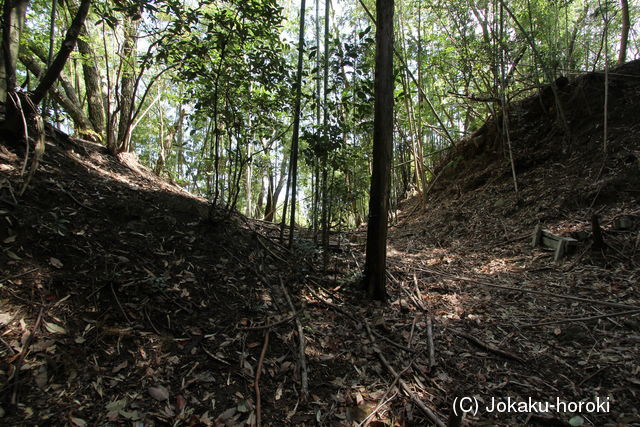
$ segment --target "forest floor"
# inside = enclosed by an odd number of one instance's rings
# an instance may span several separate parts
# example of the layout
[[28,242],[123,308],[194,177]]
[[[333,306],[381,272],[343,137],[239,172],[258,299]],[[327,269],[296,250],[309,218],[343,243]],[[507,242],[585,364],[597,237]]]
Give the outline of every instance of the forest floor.
[[[271,425],[424,425],[447,422],[455,397],[475,397],[480,409],[463,420],[470,425],[612,425],[639,424],[640,362],[640,200],[640,64],[634,61],[611,74],[607,156],[603,155],[601,108],[603,75],[596,73],[580,77],[559,89],[571,138],[558,122],[548,91],[512,106],[509,119],[520,194],[515,195],[508,158],[491,122],[452,151],[424,205],[416,195],[400,204],[389,238],[389,304],[369,303],[356,285],[362,268],[364,232],[336,236],[326,270],[322,268],[322,253],[308,240],[298,240],[294,252],[279,245],[275,225],[209,210],[205,202],[156,177],[129,155],[114,158],[98,145],[51,134],[42,163],[23,197],[16,197],[25,150],[8,140],[0,149],[0,424],[105,425],[236,425],[261,423]],[[489,412],[493,399],[504,403],[509,399],[550,403],[607,401],[606,412],[539,410],[505,413]],[[531,247],[531,234],[538,223],[555,233],[578,238],[577,251],[556,263],[551,252]],[[591,221],[593,213],[599,216],[605,246],[595,249]],[[301,358],[300,336],[306,344]]]

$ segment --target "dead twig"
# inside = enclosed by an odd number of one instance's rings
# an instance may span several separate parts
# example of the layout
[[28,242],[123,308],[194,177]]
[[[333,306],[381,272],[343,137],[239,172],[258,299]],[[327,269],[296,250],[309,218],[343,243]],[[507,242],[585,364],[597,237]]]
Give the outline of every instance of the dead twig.
[[143,311],[149,323],[152,328],[159,336],[162,335],[159,331],[155,326],[151,319],[145,304],[144,308],[143,306]]
[[254,387],[256,395],[256,405],[255,409],[256,413],[256,426],[261,427],[261,395],[259,385],[264,360],[266,352],[268,347],[269,341],[270,329],[267,329],[265,334],[264,341],[260,356],[258,361],[255,378]]
[[[302,324],[298,317],[295,318],[298,332],[299,342],[299,353],[301,377],[301,394],[303,399],[306,400],[308,393],[308,374],[306,362],[305,349],[305,336],[303,330]],[[288,293],[284,284],[282,277],[280,277],[280,285],[286,299],[291,310],[295,313],[296,310]]]
[[425,404],[421,399],[417,397],[413,391],[409,387],[405,381],[400,378],[400,374],[395,371],[395,370],[386,359],[375,343],[375,338],[366,319],[363,319],[363,323],[371,341],[373,350],[387,370],[395,377],[397,377],[402,389],[405,393],[414,403],[417,406],[425,413],[432,423],[439,427],[445,427],[445,423],[439,419],[437,415],[429,408]]
[[113,283],[111,283],[110,286],[112,293],[117,304],[125,318],[127,322],[127,323],[131,324],[131,322],[125,311],[118,298],[114,288]]
[[231,366],[231,363],[213,354],[209,351],[203,346],[201,346],[202,349],[205,353],[206,354],[214,360],[218,362],[222,363],[228,366]]
[[605,314],[583,317],[558,319],[559,320],[545,322],[522,325],[519,326],[523,327],[531,327],[551,325],[567,323],[580,322],[595,320],[603,318],[608,318],[639,314],[640,312],[640,308],[635,310],[631,310],[620,312],[615,313]]
[[261,247],[265,249],[272,257],[278,260],[284,264],[288,264],[286,260],[279,256],[269,249],[265,243],[259,238],[261,237],[265,238],[260,234],[261,233],[256,232],[257,240]]
[[100,212],[99,210],[86,205],[78,200],[70,193],[65,189],[63,188],[61,184],[56,182],[56,186],[64,193],[68,195],[73,201],[82,207],[91,211],[96,212]]
[[273,328],[289,322],[297,317],[299,313],[295,312],[294,314],[277,321],[268,324],[255,326],[243,327],[237,327],[238,330],[247,331],[253,331]]
[[[380,400],[378,404],[373,410],[362,422],[358,424],[358,427],[365,427],[369,425],[369,421],[376,415],[381,408],[394,399],[398,395],[394,392],[392,396],[385,400],[386,397],[397,381],[397,378],[396,378]],[[401,373],[405,373],[404,369]]]
[[21,350],[20,355],[15,367],[13,377],[8,379],[13,381],[13,389],[11,399],[11,404],[16,406],[19,384],[19,374],[27,354],[35,336],[36,332],[39,327],[43,317],[44,313],[44,307],[41,307],[38,316],[30,334],[27,339]]
[[540,295],[563,300],[569,300],[621,308],[635,309],[640,310],[640,307],[627,304],[584,298],[571,295],[564,295],[518,287],[502,285],[499,285],[478,279],[459,276],[430,269],[421,266],[418,270],[450,278],[451,279],[477,284],[483,286],[514,291]]
[[[314,291],[311,287],[307,286],[307,289],[317,298],[319,302],[328,307],[348,317],[356,323],[362,323],[362,320],[357,318],[353,315],[340,307],[334,304],[327,301]],[[374,335],[383,340],[389,344],[401,350],[414,354],[422,352],[395,342],[380,333],[376,331],[373,331]]]
[[581,384],[583,384],[602,372],[607,369],[616,365],[606,365],[604,366],[582,380],[576,385],[579,387],[583,385]]
[[0,283],[18,278],[31,273],[38,270],[38,268],[35,268],[19,273],[9,276],[4,277],[0,279]]
[[373,331],[374,334],[379,338],[383,340],[389,344],[397,348],[406,352],[413,353],[420,353],[420,351],[414,349],[395,342],[392,340],[383,335],[377,331]]
[[526,361],[519,356],[513,353],[503,350],[499,349],[494,346],[484,342],[473,336],[460,331],[452,330],[455,334],[468,340],[474,344],[486,350],[512,360],[522,363]]
[[433,329],[432,320],[431,316],[427,316],[427,334],[429,349],[429,363],[431,369],[436,365],[435,358],[435,350],[433,336]]

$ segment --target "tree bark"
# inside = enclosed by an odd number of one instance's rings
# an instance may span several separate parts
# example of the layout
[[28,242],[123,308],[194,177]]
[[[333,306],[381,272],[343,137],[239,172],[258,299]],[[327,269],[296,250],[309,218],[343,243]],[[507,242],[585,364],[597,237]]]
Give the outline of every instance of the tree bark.
[[[66,97],[72,102],[80,106],[81,103],[78,96],[78,93],[74,87],[62,73],[61,73],[57,80],[60,84],[65,93]],[[47,64],[48,58],[46,53],[41,47],[34,43],[29,43],[28,48],[29,53],[31,53],[41,61],[42,63]],[[39,77],[43,76],[39,73]]]
[[393,26],[394,0],[376,0],[377,20],[374,94],[375,98],[374,109],[374,136],[373,159],[369,208],[369,217],[367,234],[366,257],[364,275],[364,284],[368,297],[377,300],[385,301],[387,297],[386,292],[386,249],[388,214],[390,171],[392,156],[394,100],[393,93]]
[[[103,95],[101,87],[101,77],[96,64],[96,56],[94,51],[89,42],[90,36],[86,23],[83,23],[77,43],[78,50],[82,56],[82,65],[88,108],[88,116],[96,133],[104,139],[105,125],[105,98]],[[73,14],[77,13],[77,2],[73,1],[67,1],[69,11]]]
[[89,11],[91,0],[82,0],[77,13],[68,29],[61,46],[55,58],[45,73],[39,84],[33,92],[30,98],[35,106],[40,103],[49,89],[55,82],[60,74],[69,56],[75,47],[80,31]]
[[28,0],[5,0],[3,9],[2,48],[0,51],[0,102],[4,103],[7,99],[7,93],[15,90],[16,82],[16,67],[19,49],[19,42],[25,18]]
[[[61,93],[55,85],[54,85],[49,88],[49,93],[58,105],[66,111],[74,122],[74,127],[78,133],[84,137],[89,136],[86,131],[92,129],[92,126],[88,119],[80,107],[78,103]],[[24,54],[20,54],[19,59],[35,77],[39,78],[43,73],[42,69],[36,60]]]
[[127,16],[124,21],[124,38],[122,52],[123,69],[120,81],[120,98],[119,96],[120,110],[117,139],[119,147],[118,152],[126,152],[130,150],[130,126],[132,121],[134,97],[135,73],[135,59],[136,49],[137,23]]
[[621,0],[621,18],[622,22],[621,33],[620,48],[618,60],[618,65],[623,64],[626,60],[626,56],[630,24],[629,9],[628,0]]
[[306,5],[305,0],[301,0],[300,12],[299,35],[298,57],[296,81],[296,94],[294,106],[294,116],[291,155],[291,164],[290,173],[292,177],[291,196],[291,216],[289,240],[289,247],[292,247],[294,234],[296,209],[298,156],[298,149],[301,101],[301,91],[303,64],[304,42],[305,14],[305,9]]
[[[321,222],[322,234],[323,258],[323,269],[327,269],[329,253],[329,214],[328,189],[327,185],[328,175],[328,153],[324,149],[321,164],[322,173],[321,184],[321,191],[322,195],[321,200]],[[330,53],[329,46],[329,26],[330,20],[329,7],[330,3],[327,1],[325,5],[324,39],[323,90],[323,130],[324,142],[328,143],[329,139],[328,126],[329,122],[328,99],[328,80],[329,58]]]

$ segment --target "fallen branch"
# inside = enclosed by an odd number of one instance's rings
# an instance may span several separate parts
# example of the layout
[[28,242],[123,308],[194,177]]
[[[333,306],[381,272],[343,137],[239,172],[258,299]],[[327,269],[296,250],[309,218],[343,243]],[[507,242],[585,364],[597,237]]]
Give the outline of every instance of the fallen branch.
[[[319,302],[332,309],[348,317],[356,323],[362,323],[362,320],[357,318],[350,313],[338,306],[325,300],[312,289],[311,287],[307,286],[311,293],[317,298]],[[413,354],[417,353],[421,353],[421,351],[416,350],[395,342],[376,331],[372,332],[378,337],[391,345],[399,349]]]
[[[299,339],[299,353],[301,376],[301,390],[302,398],[306,400],[308,393],[308,374],[306,362],[305,349],[305,336],[303,330],[302,324],[298,317],[295,318]],[[280,277],[280,285],[292,312],[296,312],[295,306],[293,304],[284,284],[282,277]]]
[[63,188],[61,184],[56,182],[57,187],[64,193],[68,195],[72,200],[82,207],[91,211],[96,212],[100,212],[99,210],[91,207],[83,203],[76,199],[73,195]]
[[445,427],[445,423],[441,421],[435,413],[431,409],[427,407],[421,399],[417,397],[413,391],[409,387],[405,381],[400,378],[400,374],[395,371],[395,370],[386,359],[379,348],[375,344],[375,338],[367,321],[363,319],[363,323],[371,341],[373,350],[375,351],[378,357],[387,370],[395,377],[397,377],[402,389],[409,398],[425,413],[432,423],[439,427]]
[[526,361],[519,356],[513,353],[499,349],[494,346],[484,342],[471,335],[459,331],[453,330],[453,332],[459,336],[464,338],[470,341],[476,345],[486,350],[512,360],[517,361],[524,364]]
[[379,338],[383,340],[389,344],[403,351],[415,354],[416,353],[420,353],[420,351],[414,349],[395,342],[380,333],[376,331],[372,332]]
[[263,364],[265,355],[268,347],[270,330],[268,329],[265,334],[264,342],[258,362],[255,378],[254,387],[256,395],[256,426],[261,427],[261,395],[259,385]]
[[429,349],[429,365],[432,369],[435,365],[435,351],[433,337],[433,329],[431,316],[427,316],[427,334]]
[[551,325],[566,323],[589,321],[604,318],[618,317],[623,316],[639,314],[640,312],[640,308],[635,310],[630,310],[621,312],[606,314],[597,315],[585,317],[573,318],[568,318],[560,319],[553,321],[522,325],[519,326],[523,327],[531,327]]
[[8,276],[4,277],[0,279],[0,283],[18,278],[31,273],[38,270],[38,268],[34,268],[23,272]]
[[589,303],[614,307],[633,309],[640,310],[640,307],[627,304],[584,298],[570,295],[564,295],[512,286],[499,285],[483,281],[483,280],[453,275],[452,274],[440,272],[436,270],[428,269],[424,267],[418,268],[418,270],[446,277],[453,279],[467,282],[489,287],[527,293],[541,295],[553,298],[565,300],[569,300]]
[[[271,256],[280,261],[284,264],[288,264],[286,260],[285,260],[281,257],[277,255],[267,247],[265,243],[260,240],[260,237],[264,238],[265,237],[260,234],[261,233],[255,232],[256,234],[258,243],[268,252]],[[272,243],[271,240],[270,243]]]
[[[392,396],[385,400],[385,399],[389,392],[395,384],[399,378],[396,378],[385,393],[378,404],[373,410],[363,421],[358,424],[358,427],[365,427],[369,425],[369,421],[374,417],[381,408],[391,401],[396,397],[397,393],[394,393]],[[400,374],[404,373],[404,370],[400,373]]]
[[266,329],[270,329],[275,327],[289,322],[297,317],[299,313],[294,313],[294,314],[277,321],[268,324],[255,326],[243,327],[237,327],[238,330],[249,331],[253,331]]

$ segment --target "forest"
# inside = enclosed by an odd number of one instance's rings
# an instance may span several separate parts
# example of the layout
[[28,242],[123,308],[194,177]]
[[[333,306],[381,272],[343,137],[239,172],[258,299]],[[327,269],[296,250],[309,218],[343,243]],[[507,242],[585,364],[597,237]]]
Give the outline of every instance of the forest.
[[23,0],[3,0],[0,32],[0,425],[335,425],[339,426],[640,425],[640,67],[640,4],[626,0],[314,0]]

